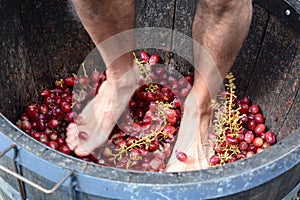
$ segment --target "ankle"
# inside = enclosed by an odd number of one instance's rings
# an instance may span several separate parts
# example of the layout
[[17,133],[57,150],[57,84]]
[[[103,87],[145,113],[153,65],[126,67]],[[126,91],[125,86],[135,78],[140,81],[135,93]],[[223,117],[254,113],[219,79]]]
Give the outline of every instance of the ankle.
[[131,67],[131,68],[124,70],[123,68],[121,72],[120,71],[116,72],[111,72],[111,71],[107,73],[107,81],[110,86],[114,89],[120,89],[124,88],[131,87],[135,86],[138,82],[139,78],[139,73],[137,69],[138,68]]

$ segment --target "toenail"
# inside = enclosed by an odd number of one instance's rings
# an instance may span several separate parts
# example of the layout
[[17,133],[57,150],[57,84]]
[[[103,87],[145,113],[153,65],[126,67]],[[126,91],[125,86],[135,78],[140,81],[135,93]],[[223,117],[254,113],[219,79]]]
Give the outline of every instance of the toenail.
[[69,150],[74,150],[74,147],[70,144],[68,144],[68,147],[71,149]]
[[78,138],[82,140],[87,140],[88,136],[88,135],[89,134],[84,131],[80,131],[78,135]]
[[82,149],[81,150],[80,148],[75,150],[76,152],[75,153],[79,155],[86,154],[86,151]]

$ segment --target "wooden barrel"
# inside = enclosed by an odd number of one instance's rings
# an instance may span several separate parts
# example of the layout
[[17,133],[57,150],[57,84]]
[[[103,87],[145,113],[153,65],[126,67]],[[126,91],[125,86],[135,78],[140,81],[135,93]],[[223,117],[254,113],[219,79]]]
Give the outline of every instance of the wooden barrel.
[[[11,145],[12,149],[0,157],[0,165],[12,171],[15,162],[19,174],[45,188],[50,188],[67,174],[67,180],[55,191],[49,194],[38,189],[23,181],[20,185],[24,196],[29,199],[166,199],[282,199],[300,183],[300,89],[299,79],[300,75],[299,4],[298,0],[254,1],[254,14],[249,34],[232,69],[237,79],[239,95],[247,95],[263,109],[267,127],[275,132],[278,139],[278,144],[253,157],[223,166],[199,171],[175,173],[154,173],[131,171],[111,168],[88,163],[59,153],[31,139],[13,126],[26,103],[38,98],[37,92],[43,88],[48,87],[56,80],[71,72],[76,72],[80,64],[94,46],[67,1],[20,0],[4,1],[0,4],[1,42],[0,81],[1,85],[0,96],[0,152]],[[141,0],[136,2],[136,27],[161,27],[176,30],[191,37],[191,27],[196,1],[181,0],[149,1]],[[20,199],[19,186],[14,177],[6,171],[0,170],[0,194],[11,199]],[[168,66],[179,66],[178,70],[184,73],[189,69],[185,60],[173,53],[171,45],[168,50],[158,50]]]

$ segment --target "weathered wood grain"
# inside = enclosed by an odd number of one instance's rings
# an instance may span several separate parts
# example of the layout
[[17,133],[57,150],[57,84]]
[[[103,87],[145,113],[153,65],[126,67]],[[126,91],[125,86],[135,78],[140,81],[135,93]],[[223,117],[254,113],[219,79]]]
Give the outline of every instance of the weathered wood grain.
[[0,97],[1,102],[0,107],[0,111],[10,118],[12,121],[16,121],[17,117],[23,109],[27,102],[32,101],[37,99],[38,93],[42,88],[51,86],[54,80],[58,79],[72,72],[76,72],[79,64],[89,52],[93,46],[92,42],[78,20],[76,18],[69,6],[67,1],[22,1],[21,5],[15,9],[11,10],[9,15],[2,15],[0,23],[0,36],[1,46],[0,57],[2,58],[0,72],[0,82],[1,84]]
[[[141,0],[136,2],[136,13],[135,27],[137,28],[152,27],[156,27],[168,29],[172,29],[173,25],[173,20],[175,9],[175,0],[158,1],[156,0]],[[163,60],[165,65],[168,65],[169,61],[169,53],[171,49],[172,39],[169,34],[166,34],[166,32],[162,31],[158,33],[158,37],[154,38],[151,36],[152,31],[144,31],[144,35],[136,38],[136,46],[152,46],[156,43],[160,43],[165,48],[161,50],[151,49],[146,50],[151,54],[155,52],[159,54]]]
[[289,73],[287,74],[285,83],[282,89],[283,90],[280,95],[280,99],[274,109],[272,114],[279,117],[275,122],[280,124],[276,127],[275,132],[278,133],[278,139],[279,141],[284,138],[288,136],[296,130],[300,128],[300,122],[299,124],[300,114],[300,43],[298,38],[298,49],[296,53],[296,57],[292,63]]
[[230,71],[232,72],[236,78],[237,92],[238,96],[243,96],[247,95],[247,90],[249,86],[249,83],[254,72],[256,63],[258,58],[262,43],[264,38],[265,30],[267,26],[268,22],[268,16],[269,16],[268,12],[255,4],[254,4],[252,21],[249,32],[237,57]]
[[[287,88],[292,86],[299,78],[300,75],[290,70],[295,67],[292,64],[295,59],[296,53],[297,53],[298,39],[293,32],[286,28],[287,27],[275,17],[270,15],[262,46],[259,55],[255,68],[251,76],[247,93],[256,104],[260,105],[266,119],[266,124],[272,131],[273,129],[276,133],[282,125],[282,121],[284,121],[285,116],[290,106],[286,103],[294,99],[295,95]],[[295,73],[292,76],[289,72]],[[290,97],[290,100],[286,99]],[[280,120],[280,123],[276,122]]]
[[[180,73],[184,75],[193,73],[194,69],[193,64],[187,61],[189,60],[193,61],[192,30],[192,26],[195,13],[196,5],[196,0],[176,0],[176,11],[174,17],[174,23],[173,27],[174,31],[179,32],[185,35],[191,39],[189,40],[183,40],[180,35],[174,34],[172,40],[172,47],[171,51],[173,52],[170,59],[170,67],[172,67]],[[186,55],[183,57],[177,54],[176,50],[180,50],[181,54]]]

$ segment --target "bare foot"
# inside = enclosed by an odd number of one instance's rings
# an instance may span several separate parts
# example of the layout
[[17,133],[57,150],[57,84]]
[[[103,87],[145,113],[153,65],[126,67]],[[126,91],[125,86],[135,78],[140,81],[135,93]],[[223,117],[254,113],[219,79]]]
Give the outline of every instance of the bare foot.
[[[180,129],[178,135],[176,143],[173,149],[173,152],[168,163],[166,171],[170,172],[183,171],[190,171],[195,170],[204,169],[209,167],[209,158],[213,155],[212,146],[212,142],[208,140],[207,136],[210,128],[211,112],[211,107],[210,100],[205,104],[200,105],[197,101],[197,95],[195,89],[193,89],[186,99],[185,104],[183,117],[181,121]],[[176,156],[178,152],[184,152],[187,156],[187,160],[183,162],[178,160]]]
[[[166,171],[172,172],[177,171],[186,171],[204,169],[209,167],[209,159],[212,155],[212,141],[207,140],[210,129],[211,113],[212,112],[210,104],[211,98],[213,98],[223,79],[231,67],[240,49],[249,29],[252,13],[252,4],[251,0],[220,0],[218,1],[204,0],[199,3],[193,23],[193,39],[203,46],[200,47],[194,44],[195,72],[195,80],[192,92],[189,95],[184,105],[184,111],[177,140],[167,167]],[[176,154],[181,151],[187,155],[187,159],[184,163],[176,159]]]
[[[67,136],[66,141],[71,150],[74,150],[74,153],[79,156],[86,156],[93,152],[93,151],[107,140],[110,134],[118,119],[122,113],[125,109],[130,98],[135,90],[137,86],[137,78],[139,77],[137,73],[137,68],[133,68],[133,69],[129,71],[117,81],[104,81],[99,90],[97,95],[88,103],[79,116],[79,121],[77,124],[73,123],[68,126],[67,131]],[[86,133],[86,139],[83,140],[78,137],[79,132],[83,132]],[[109,77],[109,73],[107,76]]]
[[[68,128],[66,141],[70,148],[79,156],[85,156],[93,152],[97,147],[105,142],[121,114],[124,110],[131,96],[135,90],[138,77],[137,69],[132,67],[132,52],[127,52],[132,50],[134,43],[132,34],[127,34],[125,38],[121,38],[115,35],[134,28],[135,4],[133,0],[116,0],[112,1],[98,0],[72,0],[73,4],[80,19],[83,25],[100,52],[104,62],[107,66],[106,72],[107,76],[107,81],[103,83],[99,90],[97,95],[84,109],[80,115],[81,119],[79,124],[70,124]],[[82,131],[86,133],[86,140],[79,140],[78,133]]]

